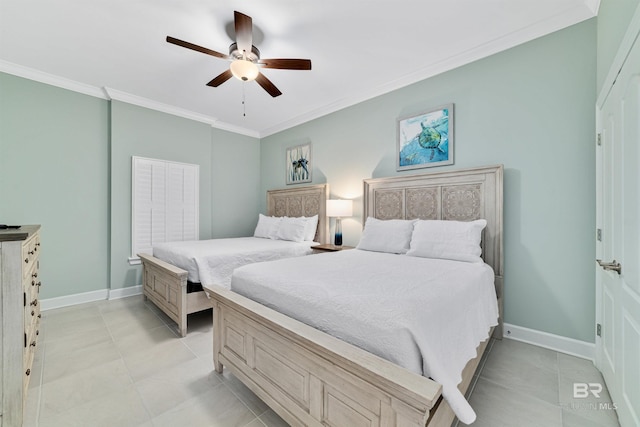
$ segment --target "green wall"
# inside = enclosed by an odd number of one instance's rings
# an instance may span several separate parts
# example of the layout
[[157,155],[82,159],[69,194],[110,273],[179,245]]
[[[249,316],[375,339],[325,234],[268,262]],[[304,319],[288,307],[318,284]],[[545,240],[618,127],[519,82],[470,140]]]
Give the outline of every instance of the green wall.
[[9,75],[0,73],[0,223],[17,224],[42,224],[41,276],[43,283],[40,296],[47,298],[106,289],[108,285],[108,101]]
[[[330,183],[332,197],[354,198],[354,217],[343,221],[344,244],[353,245],[359,241],[362,224],[362,182],[363,178],[401,175],[395,170],[396,118],[451,102],[455,103],[455,166],[437,168],[441,170],[502,163],[505,167],[504,192],[505,245],[505,321],[516,325],[589,342],[594,342],[595,291],[594,274],[595,184],[594,115],[596,76],[596,20],[593,19],[509,50],[262,139],[262,190],[285,186],[283,169],[286,147],[308,141],[313,145],[314,183]],[[429,170],[415,170],[401,174],[425,172]]]
[[131,155],[200,164],[200,238],[245,236],[253,233],[260,204],[260,147],[258,139],[213,128],[206,124],[117,101],[108,101],[6,74],[0,72],[0,223],[42,224],[43,253],[41,261],[43,282],[42,299],[74,295],[94,291],[118,290],[141,284],[141,266],[130,266],[128,260],[131,248]]
[[134,286],[141,283],[141,267],[129,265],[128,259],[131,255],[131,198],[131,156],[146,157],[199,165],[200,184],[200,239],[211,238],[211,213],[212,205],[211,182],[211,127],[206,124],[117,101],[111,101],[111,231],[111,285],[113,289]]
[[[117,101],[111,101],[111,283],[112,289],[134,286],[141,283],[141,267],[129,265],[128,259],[131,255],[131,156],[140,156],[200,165],[200,239],[216,237],[233,237],[251,234],[257,220],[259,183],[259,143],[257,139],[212,128],[206,124]],[[244,163],[240,166],[236,160],[242,158]]]

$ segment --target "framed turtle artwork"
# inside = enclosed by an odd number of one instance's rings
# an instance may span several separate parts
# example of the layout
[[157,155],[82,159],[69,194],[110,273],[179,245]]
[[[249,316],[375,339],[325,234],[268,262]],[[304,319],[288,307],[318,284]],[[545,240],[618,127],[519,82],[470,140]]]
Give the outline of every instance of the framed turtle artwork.
[[312,182],[312,176],[311,149],[311,143],[307,143],[287,148],[286,151],[286,157],[285,161],[286,165],[286,184],[294,184]]
[[397,120],[397,171],[454,164],[454,125],[453,104],[447,104],[429,110],[420,114],[402,117]]

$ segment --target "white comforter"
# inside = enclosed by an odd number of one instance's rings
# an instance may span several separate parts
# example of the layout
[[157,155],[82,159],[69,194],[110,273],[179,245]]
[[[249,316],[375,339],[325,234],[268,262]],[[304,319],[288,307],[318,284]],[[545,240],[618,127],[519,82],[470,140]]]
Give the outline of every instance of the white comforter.
[[259,262],[306,255],[312,253],[311,246],[318,244],[314,242],[297,242],[251,237],[243,237],[241,238],[228,238],[194,241],[172,242],[155,245],[153,249],[153,256],[187,271],[189,281],[196,283],[211,284],[229,288],[232,274],[235,268],[248,264]]
[[467,362],[476,356],[476,347],[488,337],[489,328],[497,324],[498,310],[494,285],[494,272],[487,264],[431,259],[356,250],[346,251],[244,266],[234,272],[231,285],[232,290],[415,372],[432,378],[443,386],[443,395],[461,421],[468,423],[475,421],[475,413],[457,387],[461,380],[461,373]]

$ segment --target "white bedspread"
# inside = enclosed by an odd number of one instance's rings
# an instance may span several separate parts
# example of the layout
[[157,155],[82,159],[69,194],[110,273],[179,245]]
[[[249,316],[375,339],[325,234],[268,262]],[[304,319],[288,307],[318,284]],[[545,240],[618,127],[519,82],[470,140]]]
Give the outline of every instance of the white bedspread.
[[467,362],[476,356],[476,347],[487,338],[490,327],[497,324],[498,310],[494,285],[494,271],[486,264],[431,259],[364,251],[358,249],[250,265],[237,269],[233,275],[231,289],[254,300],[417,373],[431,378],[443,385],[443,395],[461,421],[468,423],[475,421],[475,413],[457,387],[461,380],[461,373]]
[[196,283],[211,284],[229,288],[232,274],[235,268],[248,264],[259,262],[306,255],[312,253],[311,246],[318,244],[314,242],[297,242],[251,237],[243,237],[241,238],[228,238],[194,241],[171,242],[155,245],[153,249],[153,256],[187,271],[189,281]]

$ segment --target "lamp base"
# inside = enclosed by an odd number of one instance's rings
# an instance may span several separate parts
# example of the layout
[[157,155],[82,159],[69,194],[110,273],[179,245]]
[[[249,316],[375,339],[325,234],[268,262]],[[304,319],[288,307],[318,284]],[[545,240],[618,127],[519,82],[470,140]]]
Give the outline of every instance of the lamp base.
[[341,246],[342,244],[342,233],[341,218],[337,217],[339,218],[336,218],[335,231],[334,245],[337,246]]

